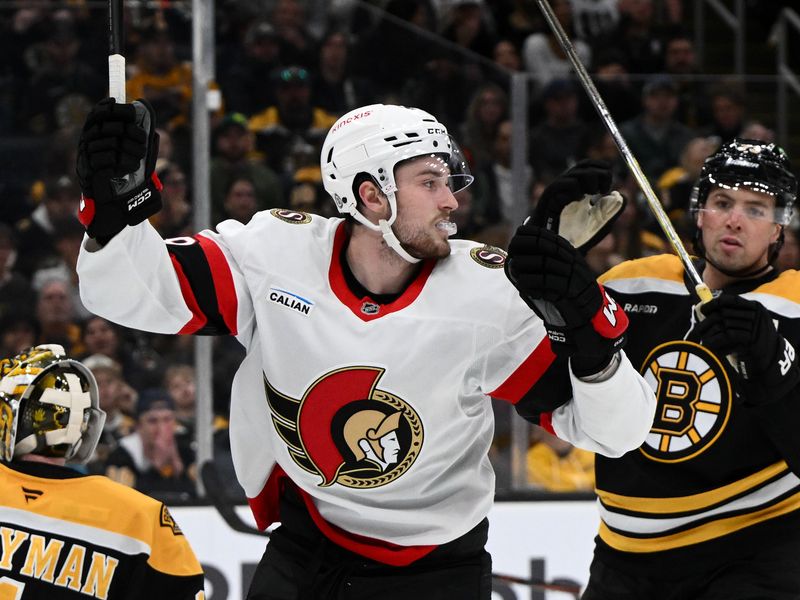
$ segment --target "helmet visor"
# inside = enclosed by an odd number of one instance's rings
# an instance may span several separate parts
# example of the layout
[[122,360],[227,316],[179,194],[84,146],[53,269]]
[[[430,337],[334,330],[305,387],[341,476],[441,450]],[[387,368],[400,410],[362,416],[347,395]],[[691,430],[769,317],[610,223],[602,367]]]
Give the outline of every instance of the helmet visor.
[[[398,190],[414,187],[422,187],[434,192],[447,189],[452,193],[456,193],[468,187],[474,180],[467,162],[455,141],[451,139],[451,153],[435,153],[413,157],[398,164],[395,169],[395,175]],[[399,181],[397,167],[408,166],[410,173],[404,174]]]
[[754,220],[766,220],[782,225],[789,225],[793,215],[793,195],[780,185],[775,185],[770,179],[758,179],[754,177],[743,177],[737,173],[722,172],[709,175],[708,179],[710,186],[728,190],[746,189],[766,194],[775,198],[775,208],[767,214],[762,215],[754,213],[745,215]]

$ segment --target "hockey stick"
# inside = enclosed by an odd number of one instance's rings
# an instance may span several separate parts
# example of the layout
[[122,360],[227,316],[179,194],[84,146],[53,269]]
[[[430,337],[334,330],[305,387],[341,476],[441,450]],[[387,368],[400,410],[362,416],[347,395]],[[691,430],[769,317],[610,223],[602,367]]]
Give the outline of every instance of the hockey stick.
[[685,270],[694,284],[696,292],[702,303],[710,301],[713,297],[711,291],[702,279],[693,264],[689,255],[642,170],[626,143],[603,100],[578,56],[573,46],[550,6],[547,0],[536,0],[548,24],[555,35],[562,49],[568,57],[590,99],[608,129],[644,195],[652,212],[682,263]]
[[236,513],[235,506],[227,496],[216,466],[212,461],[205,461],[200,468],[200,474],[205,492],[207,498],[211,501],[215,508],[228,526],[235,531],[269,538],[269,532],[263,531],[244,522],[240,516]]
[[[211,461],[206,461],[199,469],[206,495],[227,525],[237,532],[270,538],[269,532],[260,530],[246,523],[237,513],[233,504],[226,493],[215,464]],[[525,585],[537,590],[560,592],[571,594],[577,599],[580,592],[580,587],[575,585],[549,583],[545,581],[536,579],[527,579],[505,574],[492,573],[493,579],[507,583]]]
[[109,96],[115,99],[117,103],[125,103],[126,99],[125,80],[125,72],[126,66],[123,51],[123,0],[108,0],[108,17],[109,51],[108,64],[109,86]]

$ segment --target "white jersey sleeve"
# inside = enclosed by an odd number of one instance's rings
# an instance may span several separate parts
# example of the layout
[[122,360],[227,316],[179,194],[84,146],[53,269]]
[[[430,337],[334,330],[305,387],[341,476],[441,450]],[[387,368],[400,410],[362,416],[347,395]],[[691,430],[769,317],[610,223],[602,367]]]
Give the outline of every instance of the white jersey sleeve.
[[552,352],[543,323],[511,289],[504,328],[493,341],[485,356],[486,394],[513,403],[520,414],[578,447],[614,458],[640,446],[650,429],[655,409],[655,396],[623,352],[618,370],[606,381],[590,383],[581,380],[572,374],[566,360],[557,358]]
[[[193,236],[163,240],[148,222],[132,227],[127,227],[102,248],[87,237],[83,241],[77,265],[82,303],[93,313],[128,327],[162,334],[234,334],[246,345],[252,332],[252,305],[239,267],[220,235],[212,231],[204,231]],[[237,227],[229,222],[225,226]]]

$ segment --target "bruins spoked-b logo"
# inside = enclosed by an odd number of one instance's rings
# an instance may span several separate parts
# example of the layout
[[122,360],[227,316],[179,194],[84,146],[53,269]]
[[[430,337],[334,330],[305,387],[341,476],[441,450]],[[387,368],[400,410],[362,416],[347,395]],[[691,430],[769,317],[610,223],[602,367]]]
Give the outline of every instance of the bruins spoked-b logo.
[[660,462],[680,462],[695,457],[713,445],[726,425],[730,414],[732,397],[731,385],[724,368],[717,358],[704,347],[690,341],[673,341],[661,345],[654,349],[644,361],[641,372],[644,378],[655,392],[657,403],[656,414],[652,428],[640,450],[644,454],[651,459]]
[[416,460],[423,444],[423,426],[415,410],[399,397],[376,387],[385,369],[373,367],[354,367],[335,370],[320,377],[305,392],[302,398],[292,398],[276,390],[265,377],[265,387],[271,411],[272,421],[279,435],[287,445],[291,457],[299,467],[320,477],[320,487],[337,484],[358,489],[373,488],[388,484],[404,474]]

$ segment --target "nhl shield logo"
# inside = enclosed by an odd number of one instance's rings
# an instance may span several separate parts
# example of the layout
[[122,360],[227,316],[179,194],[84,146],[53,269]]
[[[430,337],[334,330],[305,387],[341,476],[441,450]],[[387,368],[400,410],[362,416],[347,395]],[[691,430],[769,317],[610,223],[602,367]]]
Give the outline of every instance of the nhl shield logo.
[[423,443],[423,426],[416,411],[398,396],[376,387],[385,369],[371,367],[355,367],[335,370],[322,376],[309,387],[300,399],[292,398],[279,392],[264,378],[273,424],[286,445],[292,460],[301,468],[320,477],[320,487],[326,487],[336,484],[358,489],[379,487],[390,483],[404,474],[416,460]]
[[654,391],[657,399],[657,408],[652,428],[640,450],[646,457],[658,462],[674,463],[691,459],[711,447],[724,429],[730,416],[732,397],[732,388],[726,372],[719,360],[703,346],[687,341],[673,341],[661,345],[654,349],[644,361],[641,371],[644,378]]

